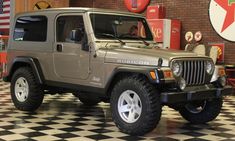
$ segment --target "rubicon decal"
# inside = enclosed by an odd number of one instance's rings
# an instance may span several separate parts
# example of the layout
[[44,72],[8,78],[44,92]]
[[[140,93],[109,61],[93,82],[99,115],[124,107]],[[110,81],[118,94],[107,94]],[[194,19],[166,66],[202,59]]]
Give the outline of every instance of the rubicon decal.
[[209,13],[210,20],[213,27],[218,34],[225,39],[229,40],[230,41],[235,41],[235,0],[211,0],[210,4]]

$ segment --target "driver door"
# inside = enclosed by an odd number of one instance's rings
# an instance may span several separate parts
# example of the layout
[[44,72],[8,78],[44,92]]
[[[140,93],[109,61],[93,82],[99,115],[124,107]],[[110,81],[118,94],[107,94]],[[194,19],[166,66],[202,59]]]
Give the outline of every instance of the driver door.
[[64,78],[66,78],[66,80],[83,79],[83,80],[88,78],[89,70],[89,56],[90,56],[88,51],[84,51],[80,48],[82,48],[82,42],[80,41],[74,41],[72,38],[72,30],[74,30],[79,29],[84,31],[85,34],[85,32],[83,16],[81,15],[72,15],[65,16],[67,15],[62,15],[57,18],[56,24],[56,39],[54,47],[53,60],[54,66],[54,70],[56,74],[59,79]]

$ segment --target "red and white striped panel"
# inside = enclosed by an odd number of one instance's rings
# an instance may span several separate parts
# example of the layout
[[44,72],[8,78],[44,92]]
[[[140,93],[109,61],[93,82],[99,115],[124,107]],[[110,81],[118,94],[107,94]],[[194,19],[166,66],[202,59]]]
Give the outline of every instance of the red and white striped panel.
[[9,29],[10,25],[10,0],[0,0],[0,29]]

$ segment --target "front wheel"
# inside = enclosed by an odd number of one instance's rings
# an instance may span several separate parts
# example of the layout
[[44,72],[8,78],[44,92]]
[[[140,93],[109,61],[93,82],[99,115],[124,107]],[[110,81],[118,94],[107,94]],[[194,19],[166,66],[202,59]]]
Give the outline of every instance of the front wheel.
[[37,81],[31,69],[27,67],[23,67],[18,69],[14,72],[11,82],[11,94],[12,100],[16,108],[23,111],[33,111],[37,109],[41,104],[43,100],[44,96],[43,91],[41,86]]
[[194,102],[187,104],[182,108],[179,109],[179,112],[183,118],[190,122],[194,124],[200,124],[208,122],[214,120],[219,114],[222,107],[222,103],[223,103],[222,99],[214,99],[210,100],[207,100]]
[[158,123],[160,119],[161,115],[161,111],[160,96],[156,89],[144,78],[136,77],[128,77],[119,81],[114,87],[111,94],[111,103],[112,117],[114,121],[117,126],[122,132],[127,133],[133,135],[142,135],[154,129]]

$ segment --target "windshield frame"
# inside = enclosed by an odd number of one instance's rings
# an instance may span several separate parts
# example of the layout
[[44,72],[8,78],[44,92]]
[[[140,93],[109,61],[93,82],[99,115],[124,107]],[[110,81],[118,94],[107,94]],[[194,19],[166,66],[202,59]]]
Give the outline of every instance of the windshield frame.
[[[104,15],[112,15],[126,17],[131,17],[140,19],[144,21],[143,25],[145,28],[145,30],[149,32],[149,36],[150,36],[148,40],[148,38],[141,38],[144,40],[150,42],[148,41],[153,42],[154,42],[154,38],[151,30],[147,21],[142,15],[132,14],[132,13],[124,15],[123,13],[116,13],[112,12],[108,13],[100,12],[88,12],[88,16],[90,23],[91,31],[93,35],[94,40],[97,41],[117,41],[117,39],[113,38],[97,38],[94,31],[93,26],[92,19],[91,15],[93,14]],[[135,38],[131,39],[126,39],[120,38],[120,39],[125,41],[126,42],[142,42],[138,37],[142,37],[138,36]],[[119,38],[118,36],[117,38]]]

